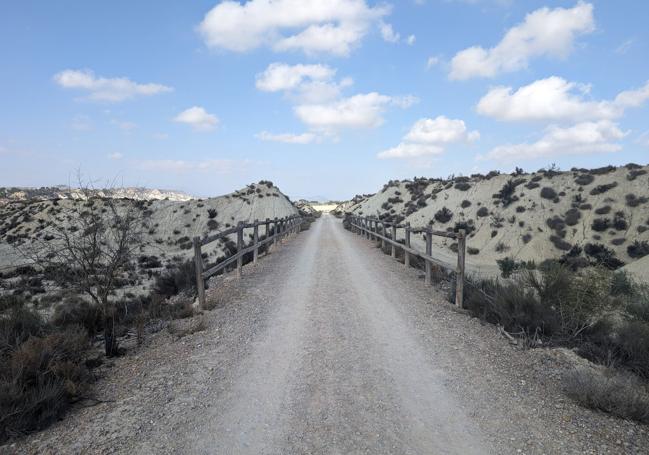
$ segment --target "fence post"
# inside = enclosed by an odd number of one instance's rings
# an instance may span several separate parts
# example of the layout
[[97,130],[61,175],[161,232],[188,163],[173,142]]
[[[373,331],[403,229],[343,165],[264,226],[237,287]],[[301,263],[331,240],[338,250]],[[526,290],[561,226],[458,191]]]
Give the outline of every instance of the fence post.
[[273,238],[272,245],[275,246],[278,240],[279,231],[278,230],[278,219],[276,216],[273,221]]
[[254,223],[253,238],[254,249],[253,254],[253,264],[256,264],[258,260],[258,253],[259,247],[258,249],[259,231],[259,225],[258,220],[255,219]]
[[198,293],[199,304],[201,308],[205,308],[205,288],[203,276],[203,265],[201,247],[201,241],[199,237],[193,237],[194,256],[196,273],[196,277]]
[[465,263],[466,241],[466,232],[464,229],[460,229],[458,233],[458,259],[456,275],[456,306],[462,309],[463,303],[463,295],[465,272]]
[[243,257],[241,251],[243,248],[243,222],[238,222],[237,239],[237,278],[240,278],[242,273]]
[[384,249],[386,245],[384,237],[385,238],[387,233],[386,231],[386,227],[385,222],[381,222],[382,227],[381,232],[383,238],[381,240],[381,248]]
[[[396,242],[396,236],[397,228],[395,224],[393,224],[392,227],[392,241],[395,242]],[[394,243],[393,242],[391,250],[391,254],[392,258],[396,258],[396,247]]]
[[[411,245],[410,238],[410,222],[406,223],[405,232],[405,246],[409,249]],[[404,263],[406,268],[409,268],[410,264],[410,253],[406,250],[404,250],[405,255],[404,256]]]
[[[426,239],[426,255],[431,257],[432,253],[432,237],[431,228],[428,228],[425,233]],[[425,283],[429,285],[432,281],[431,277],[432,275],[432,265],[430,261],[426,259],[425,268]]]

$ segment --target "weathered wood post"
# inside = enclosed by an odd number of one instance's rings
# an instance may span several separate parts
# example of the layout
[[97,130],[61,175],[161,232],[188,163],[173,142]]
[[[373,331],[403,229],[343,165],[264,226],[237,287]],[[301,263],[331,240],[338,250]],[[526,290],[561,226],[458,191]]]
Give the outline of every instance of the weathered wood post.
[[385,222],[381,222],[382,227],[381,232],[383,238],[381,240],[381,248],[384,249],[386,245],[385,238],[387,234]]
[[[431,257],[432,253],[432,231],[430,227],[425,231],[426,249],[426,255]],[[429,285],[432,281],[432,265],[430,261],[426,259],[425,266],[425,283]]]
[[[393,224],[391,233],[393,242],[396,242],[396,236],[397,228],[395,224]],[[394,243],[392,243],[391,253],[391,257],[394,258],[396,258],[396,247]]]
[[273,247],[275,246],[278,240],[278,219],[276,216],[273,221],[273,239],[272,243]]
[[465,272],[465,264],[466,242],[466,232],[464,229],[460,229],[458,233],[458,258],[456,276],[456,306],[462,309],[463,303],[463,295]]
[[[410,235],[410,229],[411,231],[410,222],[406,223],[405,232],[405,245],[407,248],[411,248]],[[410,253],[406,250],[404,250],[405,255],[404,256],[404,263],[406,268],[410,268]]]
[[253,264],[257,264],[258,258],[259,249],[258,245],[259,237],[259,225],[258,220],[255,219],[254,223],[253,234],[253,242],[254,246],[253,255]]
[[237,278],[240,278],[242,273],[243,260],[243,256],[241,252],[243,248],[243,233],[244,229],[243,226],[244,222],[238,222],[237,239],[237,272],[236,274]]
[[193,239],[194,255],[197,285],[199,304],[201,308],[205,308],[205,288],[203,276],[203,265],[201,247],[201,241],[199,237],[194,237]]

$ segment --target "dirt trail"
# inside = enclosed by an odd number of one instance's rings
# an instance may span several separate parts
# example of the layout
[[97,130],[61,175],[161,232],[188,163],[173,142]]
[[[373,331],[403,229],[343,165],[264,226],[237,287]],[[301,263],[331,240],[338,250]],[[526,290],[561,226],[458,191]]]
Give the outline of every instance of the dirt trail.
[[339,221],[326,214],[306,232],[292,239],[254,268],[247,268],[241,281],[235,284],[228,301],[210,313],[209,330],[170,344],[169,340],[157,340],[139,354],[125,358],[102,389],[106,398],[115,401],[75,412],[54,427],[23,440],[11,449],[37,453],[194,453],[217,454],[343,454],[642,453],[649,445],[646,428],[578,407],[562,396],[557,371],[562,363],[540,350],[524,351],[509,346],[492,328],[455,311],[411,270],[383,255],[367,241],[344,230]]

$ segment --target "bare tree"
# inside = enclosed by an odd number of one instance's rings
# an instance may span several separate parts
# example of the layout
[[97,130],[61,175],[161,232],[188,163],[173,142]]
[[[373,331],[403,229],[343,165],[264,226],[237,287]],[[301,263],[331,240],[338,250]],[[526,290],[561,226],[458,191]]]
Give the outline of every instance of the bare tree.
[[28,249],[21,249],[25,255],[33,260],[36,264],[56,271],[55,276],[64,284],[85,294],[102,309],[104,324],[104,340],[106,357],[116,354],[117,344],[115,333],[115,303],[112,296],[121,277],[129,266],[136,251],[142,246],[142,231],[145,226],[139,201],[121,201],[108,197],[101,197],[99,193],[79,179],[79,187],[84,199],[65,201],[66,208],[62,210],[65,220],[61,224],[53,223],[47,228],[50,240],[34,242]]

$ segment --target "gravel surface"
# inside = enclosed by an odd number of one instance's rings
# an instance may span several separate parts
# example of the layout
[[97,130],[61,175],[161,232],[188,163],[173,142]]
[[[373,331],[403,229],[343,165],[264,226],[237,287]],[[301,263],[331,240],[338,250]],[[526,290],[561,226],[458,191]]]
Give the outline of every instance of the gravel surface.
[[537,454],[590,453],[647,453],[649,446],[647,427],[579,407],[562,394],[561,377],[576,359],[568,350],[525,350],[511,345],[492,327],[453,309],[434,288],[425,286],[419,272],[387,257],[369,241],[342,229],[341,222],[325,214],[311,229],[284,243],[256,266],[246,267],[241,281],[228,277],[208,291],[208,298],[217,302],[215,310],[205,313],[208,329],[175,341],[167,331],[154,335],[145,346],[116,361],[108,374],[97,383],[97,397],[107,402],[71,411],[65,419],[44,431],[0,449],[0,453],[156,453],[273,454],[427,454],[516,453]]

